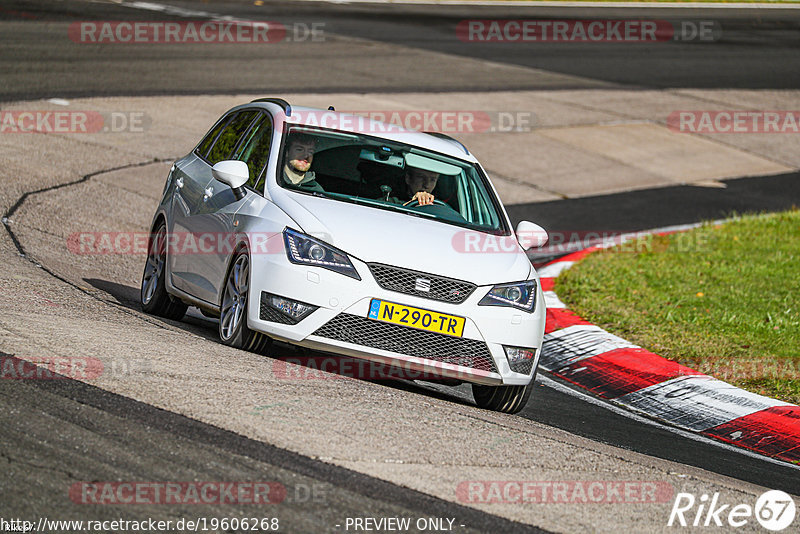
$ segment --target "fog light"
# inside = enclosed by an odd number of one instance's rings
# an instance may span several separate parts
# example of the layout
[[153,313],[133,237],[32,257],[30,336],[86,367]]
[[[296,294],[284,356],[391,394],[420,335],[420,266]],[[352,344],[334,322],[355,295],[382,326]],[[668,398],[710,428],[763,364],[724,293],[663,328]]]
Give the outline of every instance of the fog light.
[[297,323],[303,319],[319,307],[271,294],[262,293],[262,306],[265,304],[270,308],[280,313],[290,319],[292,323]]
[[518,373],[526,374],[530,374],[535,360],[536,349],[503,346],[510,366],[511,370]]

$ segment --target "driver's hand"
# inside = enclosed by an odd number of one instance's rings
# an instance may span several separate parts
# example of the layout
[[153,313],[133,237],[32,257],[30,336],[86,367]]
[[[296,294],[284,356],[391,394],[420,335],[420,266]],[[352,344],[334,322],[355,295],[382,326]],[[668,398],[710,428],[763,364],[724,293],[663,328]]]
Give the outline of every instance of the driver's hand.
[[411,200],[404,205],[417,201],[420,206],[433,204],[434,199],[434,195],[430,193],[424,191],[420,191],[415,193]]

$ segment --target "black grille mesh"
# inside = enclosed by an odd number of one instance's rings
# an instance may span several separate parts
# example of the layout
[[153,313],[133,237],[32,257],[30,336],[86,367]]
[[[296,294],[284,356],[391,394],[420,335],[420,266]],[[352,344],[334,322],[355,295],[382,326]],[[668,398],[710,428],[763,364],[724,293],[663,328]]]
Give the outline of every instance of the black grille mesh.
[[407,355],[497,373],[494,361],[485,343],[477,340],[458,338],[376,321],[354,315],[342,313],[318,329],[314,335]]
[[[467,299],[477,286],[471,283],[429,274],[376,263],[370,263],[368,265],[375,279],[381,287],[387,290],[413,295],[434,300],[458,304]],[[423,291],[416,289],[417,281],[420,278],[430,282],[430,291]]]
[[526,374],[530,374],[533,366],[534,358],[533,358],[510,364],[511,370],[518,373]]

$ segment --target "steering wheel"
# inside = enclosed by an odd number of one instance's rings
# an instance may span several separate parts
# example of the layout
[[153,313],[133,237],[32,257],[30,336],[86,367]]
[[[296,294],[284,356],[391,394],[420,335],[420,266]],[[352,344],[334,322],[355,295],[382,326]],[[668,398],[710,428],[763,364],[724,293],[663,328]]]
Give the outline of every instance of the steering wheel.
[[[439,205],[444,206],[449,208],[450,206],[444,202],[436,199],[434,199],[432,205]],[[421,205],[417,200],[417,204],[412,204],[408,206],[417,208],[430,206],[432,204]]]

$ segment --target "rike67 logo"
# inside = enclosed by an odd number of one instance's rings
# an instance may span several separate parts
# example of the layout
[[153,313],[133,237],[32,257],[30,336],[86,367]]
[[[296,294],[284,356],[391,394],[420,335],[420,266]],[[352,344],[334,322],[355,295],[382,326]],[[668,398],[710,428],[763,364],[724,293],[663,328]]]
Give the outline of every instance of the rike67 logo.
[[709,527],[710,526],[738,528],[748,524],[754,517],[763,528],[772,531],[781,531],[792,525],[796,514],[796,505],[791,496],[781,490],[771,490],[760,495],[753,506],[745,503],[733,504],[720,502],[720,493],[714,493],[711,498],[705,493],[698,500],[692,493],[678,493],[672,507],[667,525],[670,527],[677,526]]

